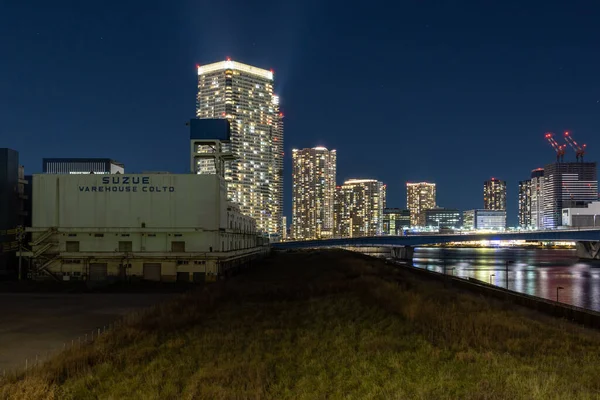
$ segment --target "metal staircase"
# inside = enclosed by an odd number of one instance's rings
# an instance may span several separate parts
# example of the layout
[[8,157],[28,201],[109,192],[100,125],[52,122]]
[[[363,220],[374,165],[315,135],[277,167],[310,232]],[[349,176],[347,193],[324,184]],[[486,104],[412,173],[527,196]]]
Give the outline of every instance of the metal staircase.
[[57,231],[56,228],[49,228],[48,230],[43,233],[43,234],[36,238],[36,240],[30,243],[30,246],[36,246],[43,242],[44,241]]

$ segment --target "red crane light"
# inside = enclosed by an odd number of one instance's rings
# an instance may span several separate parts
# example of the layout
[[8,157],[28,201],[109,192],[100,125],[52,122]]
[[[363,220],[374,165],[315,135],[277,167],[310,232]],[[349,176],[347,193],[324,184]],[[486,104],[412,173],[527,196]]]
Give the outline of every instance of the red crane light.
[[576,154],[576,158],[578,162],[579,161],[583,162],[583,159],[585,152],[586,145],[580,146],[566,130],[564,134],[565,138],[565,141],[572,147]]

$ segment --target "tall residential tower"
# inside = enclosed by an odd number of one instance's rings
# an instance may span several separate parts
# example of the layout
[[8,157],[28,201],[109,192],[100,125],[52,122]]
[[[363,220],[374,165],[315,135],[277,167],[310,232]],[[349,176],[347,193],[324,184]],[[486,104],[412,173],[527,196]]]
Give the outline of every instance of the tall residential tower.
[[483,193],[484,191],[484,209],[489,210],[506,210],[506,182],[495,178],[491,178],[491,179],[484,182]]
[[544,225],[543,222],[543,208],[544,201],[543,197],[544,185],[544,168],[536,168],[531,173],[531,227],[534,229],[542,229]]
[[334,217],[334,202],[336,183],[336,150],[329,150],[323,147],[299,149],[294,149],[292,154],[293,160],[293,193],[292,197],[293,209],[292,236],[297,240],[301,240],[329,238],[333,235]]
[[229,120],[231,127],[231,145],[235,160],[227,163],[225,170],[229,198],[240,206],[242,213],[255,219],[259,230],[272,236],[282,234],[283,170],[283,116],[279,110],[279,98],[274,94],[273,71],[263,69],[228,60],[198,67],[197,118],[203,119],[222,118]]
[[351,179],[346,181],[343,185],[336,188],[334,211],[334,235],[337,237],[356,237],[381,235],[383,232],[383,213],[386,203],[386,187],[382,182],[372,179]]
[[411,227],[420,226],[425,226],[425,216],[424,211],[430,209],[436,208],[436,183],[419,182],[421,183],[407,183],[407,207],[410,211],[411,221]]
[[532,189],[532,180],[519,181],[518,204],[518,219],[519,227],[523,229],[529,229],[532,225],[531,199]]

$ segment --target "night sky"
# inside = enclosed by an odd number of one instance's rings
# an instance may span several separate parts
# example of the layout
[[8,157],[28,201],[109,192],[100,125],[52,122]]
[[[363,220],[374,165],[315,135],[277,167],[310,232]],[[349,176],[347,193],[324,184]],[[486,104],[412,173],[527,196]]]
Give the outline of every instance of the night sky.
[[[184,123],[195,114],[196,66],[230,58],[275,71],[275,86],[285,114],[286,176],[285,214],[291,217],[291,149],[321,145],[338,150],[338,183],[349,178],[376,178],[388,184],[388,207],[406,207],[405,181],[431,180],[438,184],[438,205],[462,210],[483,207],[482,182],[491,177],[508,180],[509,224],[516,225],[517,181],[528,178],[531,170],[555,159],[543,133],[570,130],[576,139],[588,144],[587,160],[596,161],[600,152],[600,2],[594,1],[331,1],[172,1],[118,2],[1,0],[0,5],[0,146],[18,150],[27,173],[41,172],[42,157],[111,157],[124,163],[128,172],[151,170],[187,172],[189,167],[188,132]],[[575,159],[570,150],[566,158]]]

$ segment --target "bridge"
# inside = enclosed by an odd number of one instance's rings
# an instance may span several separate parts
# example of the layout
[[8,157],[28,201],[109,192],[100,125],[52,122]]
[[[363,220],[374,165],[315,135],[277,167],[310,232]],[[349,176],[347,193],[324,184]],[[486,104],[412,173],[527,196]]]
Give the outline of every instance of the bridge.
[[498,233],[434,234],[398,236],[380,236],[298,241],[281,242],[272,244],[272,249],[302,249],[336,247],[390,247],[392,257],[404,260],[411,260],[414,246],[441,244],[453,242],[465,242],[485,240],[495,241],[504,240],[551,241],[560,241],[577,242],[577,256],[583,259],[600,259],[600,229],[593,229],[563,230],[551,230],[524,232]]

